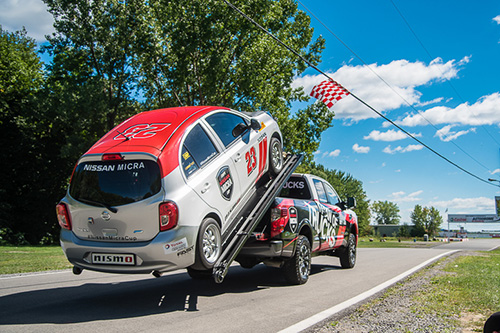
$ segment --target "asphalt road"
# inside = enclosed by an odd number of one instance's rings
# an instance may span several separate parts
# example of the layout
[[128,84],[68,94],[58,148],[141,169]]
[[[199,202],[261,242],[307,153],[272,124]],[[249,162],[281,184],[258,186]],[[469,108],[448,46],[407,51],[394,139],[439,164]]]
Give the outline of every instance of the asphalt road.
[[500,245],[500,238],[453,243],[430,248],[390,249],[359,249],[356,267],[350,271],[341,269],[337,258],[327,257],[317,257],[313,259],[312,274],[307,284],[300,286],[288,286],[282,277],[279,270],[259,265],[250,270],[232,266],[223,284],[216,284],[211,281],[192,281],[184,271],[177,271],[156,279],[148,275],[115,275],[85,271],[78,277],[67,271],[17,276],[0,277],[0,332],[121,332],[240,332],[275,332],[285,329],[318,313],[354,298],[432,258],[452,250],[489,250]]

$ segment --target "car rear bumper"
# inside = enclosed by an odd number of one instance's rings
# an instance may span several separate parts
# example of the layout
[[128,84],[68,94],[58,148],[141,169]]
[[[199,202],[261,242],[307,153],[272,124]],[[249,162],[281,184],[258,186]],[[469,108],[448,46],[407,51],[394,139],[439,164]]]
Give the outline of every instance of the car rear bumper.
[[[194,262],[195,258],[195,246],[197,234],[197,227],[179,227],[175,229],[159,233],[156,237],[150,241],[144,242],[117,242],[86,240],[76,237],[72,231],[61,229],[60,242],[67,259],[74,265],[81,268],[97,271],[113,273],[150,273],[154,271],[163,272],[170,271],[191,266]],[[105,255],[110,258],[109,263],[101,264],[92,263],[92,255],[97,253]],[[119,261],[113,262],[113,256],[119,259],[120,255],[129,255],[134,260],[133,265]]]

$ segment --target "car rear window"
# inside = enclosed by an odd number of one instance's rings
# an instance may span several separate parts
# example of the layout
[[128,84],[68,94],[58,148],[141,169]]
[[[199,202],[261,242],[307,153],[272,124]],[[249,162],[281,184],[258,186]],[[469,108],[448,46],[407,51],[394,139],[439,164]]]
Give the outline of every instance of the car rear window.
[[288,181],[285,184],[279,195],[280,197],[298,199],[303,199],[307,200],[311,199],[311,194],[308,186],[306,180],[302,177],[290,177]]
[[77,200],[86,203],[97,206],[101,205],[116,206],[123,205],[143,200],[156,194],[161,190],[161,179],[159,167],[156,162],[148,160],[121,160],[119,161],[105,161],[85,162],[81,163],[77,166],[73,175],[69,190],[72,197]]

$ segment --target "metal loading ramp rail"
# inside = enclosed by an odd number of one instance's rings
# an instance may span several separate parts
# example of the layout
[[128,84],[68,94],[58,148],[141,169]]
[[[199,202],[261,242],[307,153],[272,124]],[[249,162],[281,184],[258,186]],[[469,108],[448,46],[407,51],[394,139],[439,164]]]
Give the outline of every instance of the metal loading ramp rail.
[[258,187],[255,193],[245,206],[232,222],[233,227],[228,228],[229,232],[223,236],[222,253],[215,263],[213,269],[213,277],[216,283],[222,283],[228,271],[229,267],[236,257],[266,212],[272,204],[274,199],[281,190],[285,183],[298,166],[304,155],[289,155],[285,160],[282,171],[273,179],[269,180],[266,184]]

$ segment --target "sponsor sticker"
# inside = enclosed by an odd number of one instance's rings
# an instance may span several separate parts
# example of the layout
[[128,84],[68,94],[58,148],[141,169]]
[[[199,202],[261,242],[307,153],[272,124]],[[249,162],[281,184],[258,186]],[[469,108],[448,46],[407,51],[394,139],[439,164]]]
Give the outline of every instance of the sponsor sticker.
[[217,175],[217,179],[221,193],[222,197],[227,200],[230,201],[231,199],[233,188],[234,183],[230,173],[229,167],[227,166],[223,166],[219,171]]
[[183,239],[165,244],[164,246],[164,250],[165,254],[169,254],[184,250],[185,249],[188,247],[188,243],[186,238],[183,238]]

